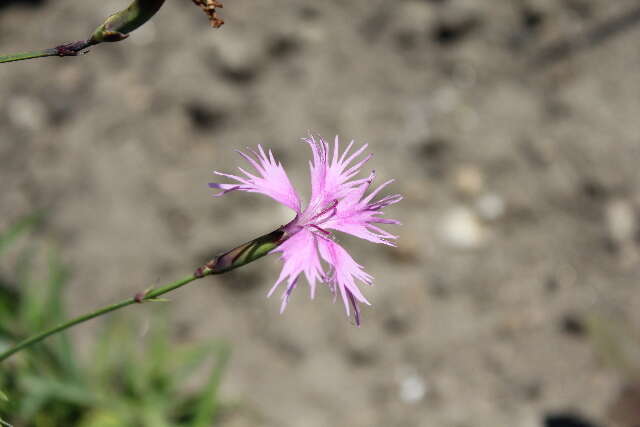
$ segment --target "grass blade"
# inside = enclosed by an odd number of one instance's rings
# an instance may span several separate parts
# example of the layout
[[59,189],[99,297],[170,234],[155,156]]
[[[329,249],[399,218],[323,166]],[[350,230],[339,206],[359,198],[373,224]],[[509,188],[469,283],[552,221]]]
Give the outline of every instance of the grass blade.
[[216,363],[206,386],[197,402],[193,421],[190,427],[207,427],[212,425],[212,422],[216,415],[218,408],[218,401],[217,396],[222,376],[228,362],[230,355],[230,348],[223,344],[218,352]]
[[42,220],[42,214],[32,214],[18,221],[7,230],[1,233],[0,234],[0,257],[5,252],[10,245],[22,235],[30,231]]

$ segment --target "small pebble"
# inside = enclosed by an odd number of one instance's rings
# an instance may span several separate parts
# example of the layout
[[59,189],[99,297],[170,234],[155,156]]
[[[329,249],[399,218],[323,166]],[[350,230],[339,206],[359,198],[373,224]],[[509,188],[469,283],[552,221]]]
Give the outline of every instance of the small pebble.
[[483,220],[490,221],[495,221],[501,218],[505,212],[505,203],[501,196],[494,193],[489,193],[478,198],[475,204],[476,210],[478,214]]
[[8,114],[10,120],[18,127],[28,130],[36,131],[41,129],[45,126],[47,119],[47,110],[44,104],[36,98],[27,96],[17,96],[9,99]]
[[608,229],[612,239],[617,243],[623,243],[633,239],[636,229],[636,218],[633,208],[629,202],[625,200],[619,199],[610,202],[606,207],[606,221]]
[[400,385],[400,398],[403,402],[408,403],[416,403],[423,399],[427,391],[427,386],[425,382],[422,378],[415,374],[406,377],[401,380]]
[[476,248],[482,245],[486,239],[486,231],[480,222],[479,218],[470,210],[464,207],[458,207],[449,212],[445,217],[442,223],[442,234],[445,241],[455,248],[464,249],[471,249]]
[[481,171],[476,166],[462,166],[455,171],[454,178],[454,184],[457,191],[467,196],[475,196],[482,192],[485,186],[484,177]]

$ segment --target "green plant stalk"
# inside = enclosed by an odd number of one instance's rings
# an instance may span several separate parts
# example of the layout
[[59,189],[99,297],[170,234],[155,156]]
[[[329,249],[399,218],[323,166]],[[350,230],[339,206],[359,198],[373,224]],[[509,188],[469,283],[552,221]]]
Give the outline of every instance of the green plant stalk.
[[23,340],[12,348],[0,354],[0,361],[1,361],[22,350],[53,335],[79,324],[108,313],[136,303],[154,299],[159,296],[183,286],[197,279],[195,276],[192,275],[157,289],[146,294],[143,299],[133,297],[117,303],[105,307],[93,312],[83,315]]
[[4,63],[39,58],[54,56],[77,56],[79,53],[92,46],[104,42],[113,42],[120,41],[128,37],[128,34],[141,26],[154,16],[163,5],[166,0],[134,0],[127,8],[108,17],[92,34],[88,39],[61,45],[52,48],[22,53],[6,55],[0,56],[0,63]]
[[151,289],[138,293],[133,297],[80,316],[25,339],[6,351],[0,353],[0,363],[12,355],[51,336],[87,321],[130,305],[150,301],[158,301],[158,297],[188,284],[198,279],[211,275],[224,273],[252,262],[266,255],[286,240],[290,236],[281,228],[242,245],[216,257],[198,269],[191,275],[156,289]]
[[58,54],[55,48],[47,49],[22,53],[6,55],[0,55],[0,63],[4,63],[39,58],[53,56],[57,56]]

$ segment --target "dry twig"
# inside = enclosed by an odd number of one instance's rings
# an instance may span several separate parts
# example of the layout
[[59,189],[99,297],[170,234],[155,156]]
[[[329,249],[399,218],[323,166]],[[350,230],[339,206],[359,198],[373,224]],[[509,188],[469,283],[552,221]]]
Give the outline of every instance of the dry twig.
[[217,15],[216,8],[223,8],[223,4],[216,0],[192,0],[194,4],[200,7],[207,15],[211,24],[215,28],[219,28],[224,24],[224,20]]

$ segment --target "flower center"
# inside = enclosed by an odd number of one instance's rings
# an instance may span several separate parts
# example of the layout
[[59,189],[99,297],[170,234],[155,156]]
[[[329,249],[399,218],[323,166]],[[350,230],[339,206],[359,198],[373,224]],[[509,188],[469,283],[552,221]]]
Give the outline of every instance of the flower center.
[[338,200],[334,200],[320,212],[312,217],[307,221],[310,225],[312,223],[321,224],[325,222],[334,216],[337,212]]
[[324,207],[319,212],[315,213],[313,208],[309,209],[309,208],[302,214],[294,219],[287,227],[293,232],[299,231],[300,229],[305,228],[311,231],[318,236],[325,239],[329,238],[334,235],[329,231],[320,226],[336,215],[337,211],[338,200],[336,199]]

